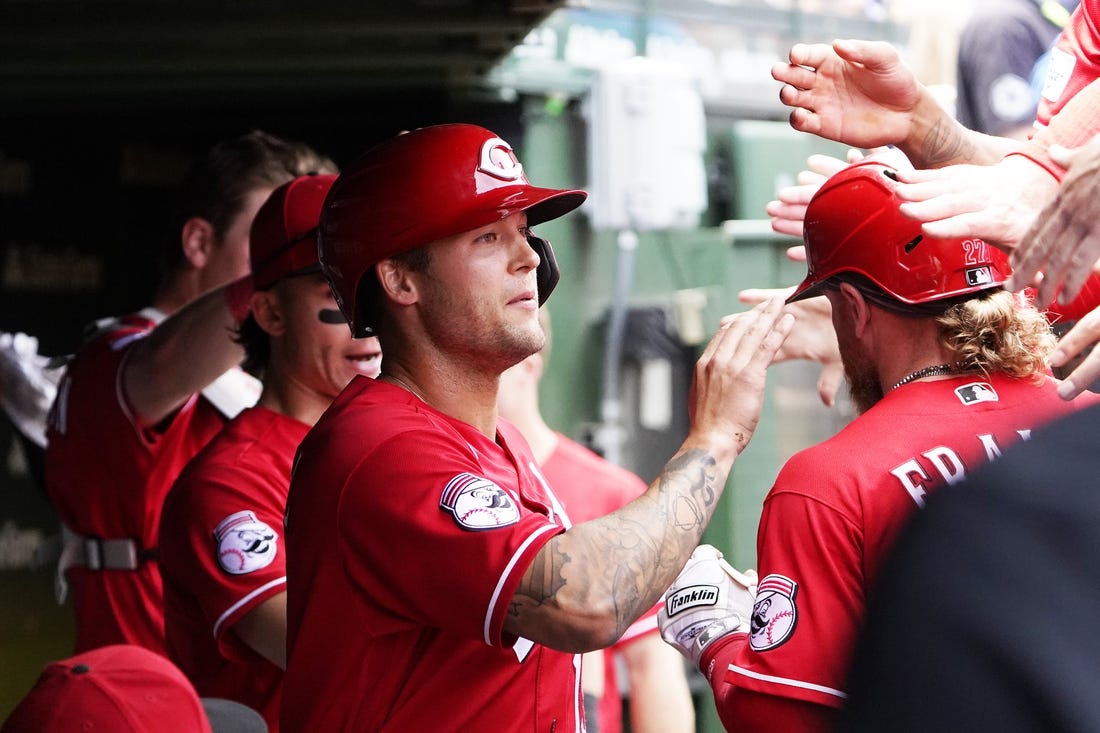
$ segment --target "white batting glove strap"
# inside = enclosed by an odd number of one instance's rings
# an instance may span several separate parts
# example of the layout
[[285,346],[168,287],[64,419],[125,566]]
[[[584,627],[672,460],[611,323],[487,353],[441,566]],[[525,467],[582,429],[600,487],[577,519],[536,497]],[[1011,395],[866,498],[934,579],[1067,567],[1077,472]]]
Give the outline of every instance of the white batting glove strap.
[[755,599],[757,578],[755,571],[738,572],[725,561],[720,551],[708,544],[697,547],[676,580],[665,594],[664,602],[658,614],[658,622],[663,639],[698,666],[704,650],[710,643],[730,633],[749,630],[749,621]]

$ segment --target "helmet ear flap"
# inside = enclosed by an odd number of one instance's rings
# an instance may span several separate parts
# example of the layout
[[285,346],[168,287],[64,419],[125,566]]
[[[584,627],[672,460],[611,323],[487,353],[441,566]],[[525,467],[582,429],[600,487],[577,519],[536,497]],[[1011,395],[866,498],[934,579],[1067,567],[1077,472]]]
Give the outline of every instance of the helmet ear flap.
[[560,270],[550,242],[528,233],[527,240],[532,249],[541,257],[537,270],[537,283],[539,302],[540,307],[544,303],[556,286],[560,278]]

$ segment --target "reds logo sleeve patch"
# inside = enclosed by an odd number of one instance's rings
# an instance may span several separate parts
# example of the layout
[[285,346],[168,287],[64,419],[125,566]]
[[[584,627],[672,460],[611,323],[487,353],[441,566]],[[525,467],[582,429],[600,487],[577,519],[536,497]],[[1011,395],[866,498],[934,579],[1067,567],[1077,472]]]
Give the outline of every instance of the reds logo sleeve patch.
[[798,586],[796,582],[782,575],[773,574],[767,576],[758,584],[756,601],[753,610],[750,626],[750,647],[756,651],[764,651],[780,646],[790,638],[797,624],[798,614],[795,599]]
[[265,523],[259,520],[252,511],[245,510],[235,513],[225,518],[218,525],[213,532],[218,554],[218,563],[223,570],[234,575],[250,573],[268,566],[276,557],[278,534]]
[[512,499],[506,492],[490,480],[468,473],[462,473],[451,479],[444,488],[440,502],[440,508],[451,513],[458,525],[464,529],[473,530],[491,529],[517,523],[519,519],[519,511]]

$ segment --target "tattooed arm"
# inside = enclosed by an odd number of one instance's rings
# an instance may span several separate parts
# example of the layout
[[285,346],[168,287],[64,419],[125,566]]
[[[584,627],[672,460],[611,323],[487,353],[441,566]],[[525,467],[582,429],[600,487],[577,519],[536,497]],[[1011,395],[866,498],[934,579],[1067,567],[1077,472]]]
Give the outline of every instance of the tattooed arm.
[[677,575],[698,543],[714,511],[734,461],[750,440],[762,409],[766,370],[793,325],[793,317],[784,313],[778,297],[724,322],[696,364],[691,400],[691,427],[688,437],[649,489],[639,498],[610,515],[575,526],[547,543],[533,560],[511,602],[505,630],[562,651],[581,652],[606,647],[619,638],[628,625],[653,606]]
[[869,149],[892,144],[901,149],[917,168],[931,168],[963,163],[992,164],[1020,146],[1018,141],[978,133],[963,126],[950,115],[904,63],[893,45],[878,41],[843,40],[830,44],[797,44],[791,48],[788,62],[773,65],[772,77],[784,84],[780,91],[780,101],[793,108],[789,121],[793,128],[853,146]]

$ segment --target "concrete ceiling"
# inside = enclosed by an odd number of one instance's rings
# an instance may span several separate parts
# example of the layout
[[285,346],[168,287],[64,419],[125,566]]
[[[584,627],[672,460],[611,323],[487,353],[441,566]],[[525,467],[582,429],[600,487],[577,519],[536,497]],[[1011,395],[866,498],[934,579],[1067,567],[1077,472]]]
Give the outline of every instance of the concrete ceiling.
[[152,96],[222,93],[268,95],[280,92],[419,89],[446,90],[477,89],[487,71],[553,10],[566,4],[566,0],[316,0],[304,3],[281,0],[0,0],[0,101],[6,104],[77,98],[141,98]]

